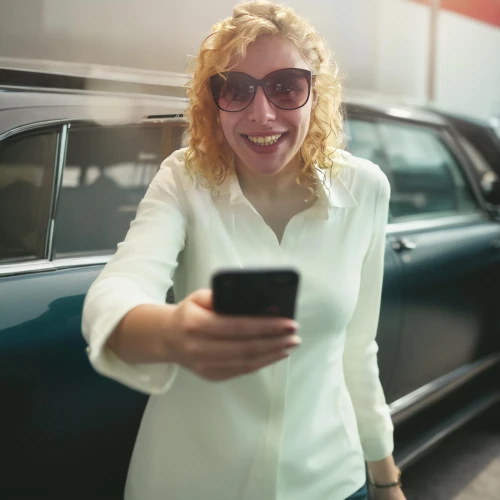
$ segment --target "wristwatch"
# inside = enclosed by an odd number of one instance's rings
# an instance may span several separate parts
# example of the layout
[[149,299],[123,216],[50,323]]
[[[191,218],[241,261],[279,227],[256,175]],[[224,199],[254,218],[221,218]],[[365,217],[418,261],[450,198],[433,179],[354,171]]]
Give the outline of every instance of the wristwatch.
[[370,480],[369,484],[375,488],[383,488],[400,487],[402,486],[401,477],[401,471],[398,467],[397,470],[397,480],[389,483],[378,484]]

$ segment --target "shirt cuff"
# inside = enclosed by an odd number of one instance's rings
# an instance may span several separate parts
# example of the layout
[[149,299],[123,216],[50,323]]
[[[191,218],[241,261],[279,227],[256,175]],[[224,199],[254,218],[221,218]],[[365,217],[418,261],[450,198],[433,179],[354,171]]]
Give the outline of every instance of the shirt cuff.
[[106,346],[107,340],[123,317],[131,310],[139,305],[151,304],[151,300],[140,299],[136,297],[121,302],[119,306],[115,304],[115,307],[109,308],[108,312],[96,315],[94,324],[90,321],[92,325],[91,332],[86,332],[85,323],[83,327],[84,335],[88,340],[87,353],[91,364],[97,372],[131,388],[152,395],[158,395],[166,393],[172,385],[177,375],[178,365],[171,363],[158,363],[136,364],[127,363]]
[[369,439],[363,439],[361,443],[362,445],[364,456],[366,461],[376,461],[384,459],[391,455],[394,450],[394,434],[392,429],[380,433],[377,438]]

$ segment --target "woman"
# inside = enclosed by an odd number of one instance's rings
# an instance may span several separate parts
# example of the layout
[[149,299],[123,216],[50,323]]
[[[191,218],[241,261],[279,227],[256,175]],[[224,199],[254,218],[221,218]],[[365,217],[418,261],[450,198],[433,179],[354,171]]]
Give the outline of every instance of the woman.
[[[90,360],[98,372],[151,395],[137,438],[124,495],[129,500],[254,500],[258,499],[337,500],[367,498],[365,459],[377,499],[404,499],[393,458],[393,428],[378,376],[375,336],[380,304],[389,186],[379,167],[336,149],[342,138],[339,83],[325,46],[311,26],[291,10],[268,2],[249,2],[234,9],[233,16],[217,24],[202,46],[189,90],[189,147],[168,157],[152,183],[123,244],[90,289],[84,306],[83,331],[88,341]],[[209,287],[211,274],[220,267],[285,266],[297,267],[301,275],[296,322],[285,318],[239,318],[215,314]],[[165,294],[173,283],[178,304],[165,304]]]

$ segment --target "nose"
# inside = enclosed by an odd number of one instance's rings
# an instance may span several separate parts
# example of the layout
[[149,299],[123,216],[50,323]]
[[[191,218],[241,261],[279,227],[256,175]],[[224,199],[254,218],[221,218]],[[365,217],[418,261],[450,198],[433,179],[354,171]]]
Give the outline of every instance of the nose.
[[256,122],[261,125],[265,125],[269,121],[276,120],[276,113],[274,108],[271,104],[266,96],[262,87],[258,87],[254,98],[250,106],[250,112],[249,119]]

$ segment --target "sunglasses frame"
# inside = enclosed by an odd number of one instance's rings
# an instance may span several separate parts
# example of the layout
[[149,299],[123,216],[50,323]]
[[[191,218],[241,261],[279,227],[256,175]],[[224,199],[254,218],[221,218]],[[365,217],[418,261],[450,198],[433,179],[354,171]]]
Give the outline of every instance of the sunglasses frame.
[[[246,73],[233,71],[229,71],[212,75],[209,80],[212,96],[218,108],[225,112],[233,113],[240,112],[248,108],[255,98],[258,86],[262,87],[264,93],[269,103],[276,107],[276,108],[288,111],[299,109],[307,104],[310,98],[312,84],[314,77],[311,71],[301,68],[283,68],[269,73],[261,79],[257,79]],[[305,76],[308,84],[308,92],[307,97],[304,103],[294,108],[283,108],[277,105],[271,100],[267,94],[265,86],[269,76],[279,72],[287,71],[288,70],[301,73]],[[246,106],[238,110],[227,110],[221,107],[218,102],[219,97],[216,95],[217,87],[221,79],[225,81],[229,74],[241,74],[250,79],[255,88],[255,90],[250,100]],[[220,86],[219,91],[222,90],[222,86]]]

